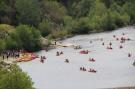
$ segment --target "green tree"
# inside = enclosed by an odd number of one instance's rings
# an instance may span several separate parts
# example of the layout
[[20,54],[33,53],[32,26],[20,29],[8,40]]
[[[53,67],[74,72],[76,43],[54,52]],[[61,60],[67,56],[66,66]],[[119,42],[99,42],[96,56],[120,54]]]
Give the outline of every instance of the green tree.
[[104,3],[107,8],[110,8],[111,4],[115,1],[113,0],[99,0]]
[[57,1],[54,0],[50,1],[52,0],[49,1],[46,0],[42,1],[41,5],[42,4],[41,8],[42,12],[42,19],[47,19],[51,20],[57,24],[61,24],[65,15],[67,14],[67,10],[66,9],[62,4],[57,2]]
[[95,0],[80,0],[72,3],[70,8],[69,9],[71,15],[75,17],[83,17],[88,15],[88,13],[90,10],[95,4]]
[[26,74],[28,73],[22,72],[22,70],[16,65],[11,65],[8,69],[7,67],[3,68],[5,67],[0,67],[0,89],[35,89],[33,86],[33,81],[32,83],[31,78]]
[[0,53],[3,52],[6,48],[6,46],[5,41],[0,39]]
[[130,17],[125,11],[122,7],[115,3],[113,4],[112,4],[109,10],[110,12],[111,17],[112,15],[112,19],[114,19],[114,24],[115,22],[116,26],[121,27],[125,25],[129,24],[130,20]]
[[[14,8],[13,8],[11,3],[8,2],[8,0],[0,0],[0,23],[11,24],[15,24],[15,17],[14,19],[15,15],[14,17],[15,12]],[[14,0],[9,0],[12,1]]]
[[32,25],[37,26],[40,21],[40,13],[39,2],[36,0],[16,0],[15,6],[16,8],[18,21],[20,21],[17,23]]
[[10,35],[6,41],[6,49],[13,50],[17,50],[22,49],[22,43],[18,35],[15,31],[14,31],[10,33]]
[[131,23],[135,23],[135,11],[134,13],[135,9],[135,0],[127,0],[127,4],[126,2],[124,6],[123,6],[126,11],[131,18],[131,22],[130,20]]
[[90,10],[89,14],[90,24],[92,28],[92,29],[97,30],[103,30],[104,24],[105,26],[104,22],[106,18],[105,17],[107,13],[107,9],[105,5],[104,4],[104,3],[97,1],[96,2],[96,3],[92,10]]
[[89,18],[85,17],[81,18],[80,19],[76,21],[74,25],[75,25],[72,30],[71,33],[76,34],[86,34],[90,32],[91,30],[91,28],[89,24]]
[[52,25],[51,21],[47,20],[43,20],[41,23],[40,22],[38,27],[43,37],[44,35],[44,37],[50,34],[52,29]]
[[29,25],[20,25],[16,28],[16,32],[22,44],[22,48],[25,50],[30,51],[35,51],[40,50],[41,46],[40,37],[40,33],[36,28],[28,26]]

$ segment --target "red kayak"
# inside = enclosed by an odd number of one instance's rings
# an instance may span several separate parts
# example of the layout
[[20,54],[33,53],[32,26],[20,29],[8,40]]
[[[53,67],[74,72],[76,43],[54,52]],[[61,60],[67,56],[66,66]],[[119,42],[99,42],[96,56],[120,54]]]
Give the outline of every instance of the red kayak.
[[87,54],[91,51],[85,50],[80,51],[81,54]]
[[94,62],[95,62],[95,59],[93,58],[89,58],[89,61]]

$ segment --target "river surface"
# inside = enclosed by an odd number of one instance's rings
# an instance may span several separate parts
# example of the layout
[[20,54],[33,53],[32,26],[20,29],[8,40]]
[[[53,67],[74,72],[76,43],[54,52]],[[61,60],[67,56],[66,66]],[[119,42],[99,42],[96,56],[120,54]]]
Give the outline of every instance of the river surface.
[[[88,35],[80,35],[61,41],[64,43],[69,43],[82,46],[82,49],[77,50],[76,50],[71,47],[65,47],[67,48],[61,47],[46,52],[43,50],[37,53],[38,55],[43,56],[45,55],[47,58],[45,62],[41,63],[39,58],[36,59],[32,61],[24,63],[19,63],[19,65],[23,70],[24,71],[28,73],[32,79],[36,88],[37,89],[94,89],[105,88],[122,87],[135,86],[135,67],[132,65],[135,59],[135,27],[126,27],[124,28],[118,29],[114,31],[110,32],[97,33]],[[124,43],[121,43],[114,38],[113,35],[117,35],[115,36],[119,38],[121,37],[130,38],[131,40]],[[91,73],[87,71],[86,72],[82,71],[80,71],[80,67],[85,67],[88,71],[89,67],[98,71],[95,73]],[[82,54],[78,53],[83,49],[91,51],[88,53],[90,54]],[[60,56],[56,56],[56,51],[62,51],[65,53],[64,54]],[[112,50],[106,49],[106,48],[111,41],[112,43]],[[95,59],[97,61],[93,62],[89,62],[88,60],[90,57]],[[69,59],[69,63],[64,63],[65,59]],[[121,50],[119,47],[121,44],[123,47]],[[128,57],[128,53],[131,53],[131,57]],[[103,46],[102,44],[104,41],[105,45]],[[92,42],[90,45],[90,40],[92,40]],[[125,34],[124,36],[121,34]],[[100,40],[103,39],[103,41]]]

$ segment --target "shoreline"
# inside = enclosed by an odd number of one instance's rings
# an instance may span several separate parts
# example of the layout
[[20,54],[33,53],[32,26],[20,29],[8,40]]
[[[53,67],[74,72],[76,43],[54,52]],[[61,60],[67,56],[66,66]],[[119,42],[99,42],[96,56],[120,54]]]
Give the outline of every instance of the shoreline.
[[45,50],[49,51],[50,50],[55,49],[60,46],[56,45],[54,45],[54,41],[60,42],[66,39],[68,39],[78,35],[88,35],[98,33],[106,32],[110,32],[124,28],[131,27],[135,28],[135,24],[133,25],[129,25],[125,27],[117,28],[113,30],[109,31],[100,30],[98,31],[94,31],[84,34],[76,34],[66,35],[66,36],[54,39],[51,39],[51,44],[49,46],[45,47],[44,46]]

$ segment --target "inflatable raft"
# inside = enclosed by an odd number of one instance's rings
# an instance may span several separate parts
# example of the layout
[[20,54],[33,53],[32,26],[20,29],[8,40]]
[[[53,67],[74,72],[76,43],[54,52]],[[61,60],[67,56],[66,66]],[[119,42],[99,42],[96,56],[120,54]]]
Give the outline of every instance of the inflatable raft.
[[15,61],[20,62],[25,62],[33,60],[39,57],[35,54],[33,53],[24,53],[26,54],[21,54],[21,56]]

